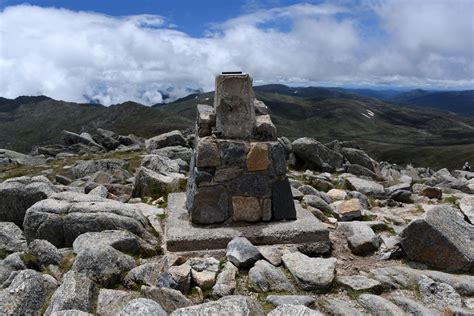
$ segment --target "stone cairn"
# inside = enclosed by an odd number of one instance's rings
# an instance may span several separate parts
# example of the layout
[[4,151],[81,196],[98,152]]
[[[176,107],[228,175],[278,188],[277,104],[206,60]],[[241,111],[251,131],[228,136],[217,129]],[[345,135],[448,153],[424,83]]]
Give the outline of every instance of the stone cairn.
[[190,176],[188,181],[186,205],[191,221],[196,224],[211,224],[227,222],[255,222],[296,219],[296,212],[289,182],[286,176],[286,164],[283,146],[276,139],[276,129],[272,122],[265,104],[256,99],[252,86],[252,80],[249,75],[240,73],[224,73],[216,77],[214,107],[202,104],[197,105],[197,117],[195,147],[190,168]]

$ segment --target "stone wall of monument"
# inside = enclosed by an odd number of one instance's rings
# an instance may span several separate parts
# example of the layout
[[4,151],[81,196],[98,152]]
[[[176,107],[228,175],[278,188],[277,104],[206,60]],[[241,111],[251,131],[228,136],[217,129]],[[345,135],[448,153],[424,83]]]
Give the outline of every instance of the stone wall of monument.
[[286,174],[286,165],[283,147],[276,139],[276,131],[264,103],[255,99],[251,78],[247,75],[221,75],[216,78],[216,89],[214,107],[202,104],[198,105],[196,128],[195,148],[191,164],[187,192],[187,206],[191,221],[197,224],[213,224],[227,221],[240,222],[253,222],[295,219],[296,213],[289,183]]

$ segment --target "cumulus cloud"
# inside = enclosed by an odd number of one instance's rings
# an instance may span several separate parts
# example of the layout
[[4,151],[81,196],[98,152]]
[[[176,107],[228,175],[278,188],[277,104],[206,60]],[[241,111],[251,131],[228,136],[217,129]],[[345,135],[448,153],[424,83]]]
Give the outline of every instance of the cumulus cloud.
[[[76,12],[63,9],[38,7],[27,5],[7,7],[0,14],[0,95],[6,97],[43,94],[59,99],[80,102],[99,102],[106,105],[132,100],[146,104],[160,103],[167,94],[171,100],[188,94],[191,89],[212,90],[215,75],[226,70],[240,70],[252,74],[257,84],[271,82],[322,85],[395,85],[428,87],[472,88],[474,84],[473,1],[364,1],[366,10],[362,14],[342,1],[340,5],[318,4],[300,4],[284,7],[256,10],[210,27],[206,37],[192,37],[168,24],[166,17],[151,15],[115,17],[89,12]],[[381,30],[382,35],[372,36],[363,21],[368,13],[375,22],[373,26]]]

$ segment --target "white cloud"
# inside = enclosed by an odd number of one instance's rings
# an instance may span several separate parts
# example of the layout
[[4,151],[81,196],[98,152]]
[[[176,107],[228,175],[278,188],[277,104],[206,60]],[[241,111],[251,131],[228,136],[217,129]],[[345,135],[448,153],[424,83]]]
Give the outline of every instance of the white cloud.
[[[252,12],[213,26],[209,31],[210,37],[194,38],[167,24],[166,17],[151,15],[114,17],[88,12],[75,12],[63,9],[45,8],[26,5],[7,7],[0,15],[0,95],[11,98],[21,95],[45,94],[54,98],[79,102],[95,100],[107,105],[132,100],[146,104],[162,102],[162,91],[174,87],[169,93],[173,99],[186,95],[188,88],[212,89],[215,75],[226,70],[241,70],[250,73],[258,83],[272,82],[344,85],[349,84],[373,85],[390,84],[407,86],[469,88],[474,86],[473,1],[404,1],[367,2],[370,14],[375,16],[386,35],[373,38],[366,34],[356,10],[347,5],[319,5],[301,4]],[[282,22],[289,28],[283,31],[274,25]]]

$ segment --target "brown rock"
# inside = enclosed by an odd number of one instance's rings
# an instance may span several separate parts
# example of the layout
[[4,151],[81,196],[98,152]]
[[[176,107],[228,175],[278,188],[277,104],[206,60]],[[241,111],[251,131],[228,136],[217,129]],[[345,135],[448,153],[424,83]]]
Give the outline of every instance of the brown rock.
[[271,219],[271,199],[261,199],[253,197],[232,196],[233,216],[233,221],[239,222],[237,221],[256,222],[262,219],[267,221]]
[[425,196],[429,198],[438,198],[438,199],[442,197],[442,193],[441,189],[434,187],[426,186],[421,190],[420,195]]
[[337,206],[336,213],[338,216],[340,221],[346,221],[358,218],[361,216],[361,211],[363,208],[358,198],[355,198],[348,200],[341,203]]
[[270,163],[268,156],[268,145],[265,143],[252,143],[250,150],[247,156],[247,160],[246,162],[248,171],[257,171],[268,170]]

